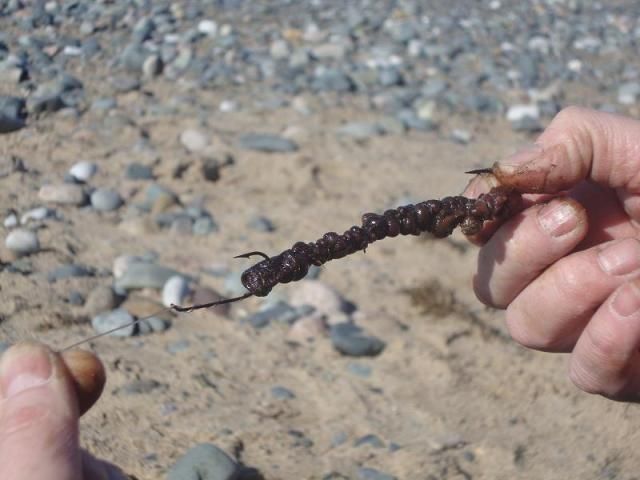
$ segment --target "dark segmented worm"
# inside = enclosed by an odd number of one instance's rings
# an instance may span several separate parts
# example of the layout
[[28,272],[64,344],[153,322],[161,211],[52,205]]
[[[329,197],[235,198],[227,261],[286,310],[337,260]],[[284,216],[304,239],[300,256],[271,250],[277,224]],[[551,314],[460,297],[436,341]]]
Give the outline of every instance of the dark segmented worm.
[[[375,241],[399,235],[418,235],[423,232],[429,232],[440,238],[450,235],[457,226],[461,227],[464,234],[471,235],[479,232],[485,221],[503,218],[509,215],[510,199],[513,194],[512,190],[499,185],[475,199],[460,196],[446,197],[440,200],[430,200],[385,211],[382,215],[371,213],[363,214],[361,226],[353,226],[341,235],[334,232],[325,233],[320,239],[310,243],[298,242],[288,249],[277,255],[271,257],[259,251],[250,252],[237,257],[246,258],[256,255],[263,256],[263,260],[244,271],[240,279],[248,292],[242,296],[221,301],[185,307],[171,305],[177,311],[190,311],[244,299],[252,296],[265,297],[276,285],[300,280],[305,276],[312,265],[319,266],[331,260],[338,259],[366,248]],[[470,173],[484,173],[485,169]]]

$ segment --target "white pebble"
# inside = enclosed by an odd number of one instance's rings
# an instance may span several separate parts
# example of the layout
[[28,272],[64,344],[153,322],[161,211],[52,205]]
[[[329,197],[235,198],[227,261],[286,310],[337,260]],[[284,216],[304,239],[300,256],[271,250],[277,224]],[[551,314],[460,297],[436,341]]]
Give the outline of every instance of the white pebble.
[[302,280],[296,285],[290,297],[290,304],[293,306],[312,305],[318,311],[326,314],[329,316],[342,312],[344,304],[343,300],[337,292],[324,283],[318,280]]
[[183,131],[180,135],[180,142],[188,151],[193,152],[197,152],[203,150],[207,146],[209,142],[207,136],[203,133],[197,130],[192,129],[188,129]]
[[13,252],[19,255],[26,255],[37,252],[40,248],[40,246],[37,234],[33,231],[26,229],[15,229],[8,234],[5,240],[5,246]]
[[216,22],[212,20],[204,19],[206,20],[201,20],[198,24],[197,28],[199,32],[212,37],[216,35],[218,30],[218,26]]
[[30,210],[26,212],[22,215],[20,219],[20,223],[24,225],[32,221],[39,221],[43,220],[52,216],[53,212],[49,208],[42,206],[44,207],[37,207]]
[[185,299],[190,292],[188,280],[179,275],[174,275],[165,282],[162,292],[162,302],[164,306],[169,307],[172,305],[182,305]]
[[11,212],[5,218],[3,222],[4,227],[8,229],[16,227],[18,225],[18,221],[17,217],[15,213]]
[[90,178],[94,176],[98,168],[96,164],[88,161],[81,161],[74,164],[69,170],[69,174],[77,180],[83,182],[87,182]]
[[509,107],[506,117],[510,122],[515,122],[520,121],[527,117],[537,119],[540,117],[540,112],[539,107],[535,104],[521,104]]
[[315,312],[310,315],[299,319],[291,326],[287,334],[287,340],[291,342],[302,344],[313,340],[326,334],[327,328],[322,316]]
[[87,198],[85,193],[81,186],[72,184],[60,184],[56,185],[43,185],[40,189],[38,195],[43,202],[47,202],[61,204],[74,205],[78,206],[84,204]]

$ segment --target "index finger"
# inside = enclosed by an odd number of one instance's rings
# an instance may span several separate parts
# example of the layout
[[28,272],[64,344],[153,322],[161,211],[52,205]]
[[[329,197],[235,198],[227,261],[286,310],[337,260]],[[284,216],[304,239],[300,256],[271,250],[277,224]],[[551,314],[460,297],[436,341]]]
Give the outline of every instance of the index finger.
[[493,168],[493,173],[503,185],[510,186],[523,193],[557,193],[570,188],[587,179],[608,187],[624,190],[633,194],[640,194],[640,122],[630,118],[579,107],[569,107],[558,113],[536,142],[537,150],[522,158],[512,158],[496,163]]

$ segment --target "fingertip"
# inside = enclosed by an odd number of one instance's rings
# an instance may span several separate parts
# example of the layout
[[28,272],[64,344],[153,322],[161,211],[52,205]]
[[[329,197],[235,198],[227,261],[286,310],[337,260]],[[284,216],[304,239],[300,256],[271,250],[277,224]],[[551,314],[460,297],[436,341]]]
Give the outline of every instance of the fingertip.
[[83,350],[73,350],[62,353],[62,357],[71,375],[78,399],[80,415],[84,414],[97,400],[100,396],[103,390],[106,380],[106,375],[104,367],[102,363],[97,356],[90,352]]

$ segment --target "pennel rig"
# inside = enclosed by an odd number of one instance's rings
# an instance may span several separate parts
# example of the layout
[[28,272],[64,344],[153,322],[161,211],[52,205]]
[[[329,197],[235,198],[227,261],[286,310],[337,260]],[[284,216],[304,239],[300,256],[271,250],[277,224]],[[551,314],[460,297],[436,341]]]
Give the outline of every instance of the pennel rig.
[[[388,210],[381,214],[369,213],[363,214],[361,226],[353,226],[342,234],[328,232],[319,239],[311,243],[298,242],[288,249],[277,255],[271,257],[260,251],[254,251],[239,255],[234,258],[248,258],[252,256],[260,256],[264,259],[243,272],[240,280],[248,292],[238,297],[185,307],[172,305],[172,309],[179,312],[188,312],[242,300],[253,296],[262,297],[268,295],[276,285],[297,281],[303,279],[311,266],[320,266],[329,261],[341,258],[361,250],[365,251],[368,246],[376,241],[400,235],[418,235],[424,232],[428,232],[439,238],[448,237],[458,225],[464,234],[471,235],[479,232],[486,221],[503,219],[509,216],[512,204],[511,200],[515,194],[511,188],[498,186],[474,199],[461,196],[446,197],[439,200],[429,200]],[[492,170],[479,169],[467,173],[487,173]]]

